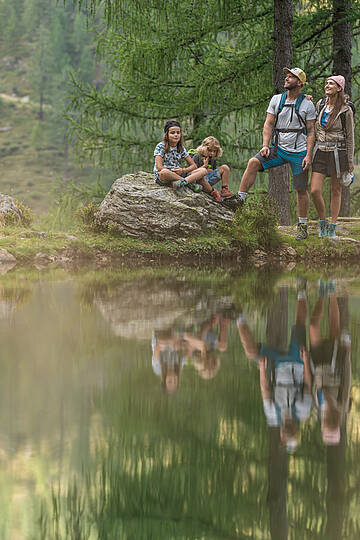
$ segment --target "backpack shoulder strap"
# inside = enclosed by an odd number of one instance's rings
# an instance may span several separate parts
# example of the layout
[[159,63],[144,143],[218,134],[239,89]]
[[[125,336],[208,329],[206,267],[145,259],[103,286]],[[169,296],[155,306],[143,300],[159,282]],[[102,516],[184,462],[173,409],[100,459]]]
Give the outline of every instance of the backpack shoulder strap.
[[281,112],[283,108],[286,101],[287,96],[287,92],[284,92],[281,96],[280,102],[278,108],[277,115]]
[[300,124],[303,124],[306,128],[306,123],[302,116],[300,114],[299,110],[302,103],[305,98],[305,94],[301,93],[300,93],[296,101],[295,106],[295,111],[300,122]]
[[295,110],[298,114],[301,105],[305,97],[305,95],[304,93],[300,93],[296,101],[295,106]]
[[316,111],[317,115],[318,115],[325,105],[326,101],[326,99],[324,96],[318,103],[316,107]]
[[276,126],[278,121],[278,117],[280,113],[283,109],[287,96],[287,92],[284,92],[281,96],[277,111],[274,125],[274,129]]

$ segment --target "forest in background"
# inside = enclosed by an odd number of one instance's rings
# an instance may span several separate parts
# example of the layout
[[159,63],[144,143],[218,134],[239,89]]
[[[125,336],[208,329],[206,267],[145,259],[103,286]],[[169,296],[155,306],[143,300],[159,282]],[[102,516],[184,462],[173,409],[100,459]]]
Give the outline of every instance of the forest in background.
[[0,0],[0,157],[2,165],[2,174],[0,180],[0,192],[12,195],[29,205],[35,211],[46,212],[63,184],[73,181],[95,184],[100,176],[105,185],[109,186],[114,178],[114,172],[107,168],[98,168],[88,160],[79,161],[78,151],[68,142],[68,123],[64,116],[68,103],[70,72],[85,84],[103,85],[103,69],[100,63],[95,63],[95,48],[93,36],[88,30],[86,16],[83,10],[52,0]]
[[[106,189],[119,174],[141,170],[152,170],[154,145],[162,138],[162,127],[166,118],[175,117],[182,120],[187,146],[194,147],[205,135],[212,134],[219,138],[224,149],[223,161],[231,165],[231,185],[237,187],[239,177],[248,159],[258,147],[267,103],[275,89],[273,79],[274,14],[276,3],[271,0],[223,0],[166,2],[162,0],[65,0],[0,0],[0,155],[5,173],[0,181],[0,191],[15,195],[36,209],[43,209],[49,202],[49,187],[72,181],[94,185],[99,178]],[[344,5],[351,28],[352,75],[351,80],[352,99],[359,107],[360,59],[358,48],[360,5],[358,0],[323,0],[290,2],[293,10],[292,45],[292,65],[299,65],[307,71],[308,83],[303,89],[317,98],[323,94],[324,78],[332,72],[334,61],[333,51],[334,13],[336,5]],[[257,184],[257,189],[266,189],[267,179],[265,174]],[[82,158],[85,168],[81,169],[77,158]]]

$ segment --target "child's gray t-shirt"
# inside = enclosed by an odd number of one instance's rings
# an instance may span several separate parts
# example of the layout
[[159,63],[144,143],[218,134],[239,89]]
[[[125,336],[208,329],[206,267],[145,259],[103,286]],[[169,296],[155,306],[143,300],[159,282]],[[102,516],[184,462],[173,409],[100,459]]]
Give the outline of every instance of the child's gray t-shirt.
[[[279,141],[278,145],[284,150],[290,152],[297,152],[295,153],[306,151],[306,142],[307,136],[303,133],[291,133],[279,133]],[[284,107],[279,115],[276,127],[279,128],[303,128],[304,124],[299,120],[294,107]],[[314,104],[308,99],[304,98],[299,109],[299,113],[305,122],[317,119],[316,118],[316,112]],[[277,94],[272,97],[268,107],[267,112],[276,116],[280,102],[282,94]],[[297,100],[286,100],[286,104],[295,104]]]

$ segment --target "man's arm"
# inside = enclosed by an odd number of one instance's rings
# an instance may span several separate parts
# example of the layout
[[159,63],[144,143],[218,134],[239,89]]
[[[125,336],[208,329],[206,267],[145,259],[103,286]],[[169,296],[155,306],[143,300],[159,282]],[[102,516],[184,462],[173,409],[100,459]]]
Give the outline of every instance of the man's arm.
[[310,121],[306,121],[307,135],[307,152],[305,157],[302,163],[303,170],[308,170],[312,162],[312,155],[315,142],[315,120],[308,120]]
[[270,151],[269,145],[272,137],[272,134],[275,122],[275,115],[271,114],[272,113],[267,113],[266,119],[263,128],[263,138],[262,147],[260,151],[260,153],[263,157],[267,157],[269,155]]

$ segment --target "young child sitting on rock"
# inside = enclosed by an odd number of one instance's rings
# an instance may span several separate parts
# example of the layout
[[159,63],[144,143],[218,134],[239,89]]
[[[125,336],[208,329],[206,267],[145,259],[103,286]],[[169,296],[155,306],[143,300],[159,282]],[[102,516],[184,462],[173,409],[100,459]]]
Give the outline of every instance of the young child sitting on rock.
[[196,150],[196,154],[192,157],[197,167],[205,168],[207,171],[205,178],[210,187],[214,189],[213,186],[221,180],[222,184],[221,193],[220,197],[224,199],[229,199],[234,197],[234,194],[230,191],[228,186],[229,180],[230,170],[228,165],[224,164],[217,168],[216,159],[222,156],[223,151],[218,140],[212,136],[207,136],[202,142],[200,146]]

